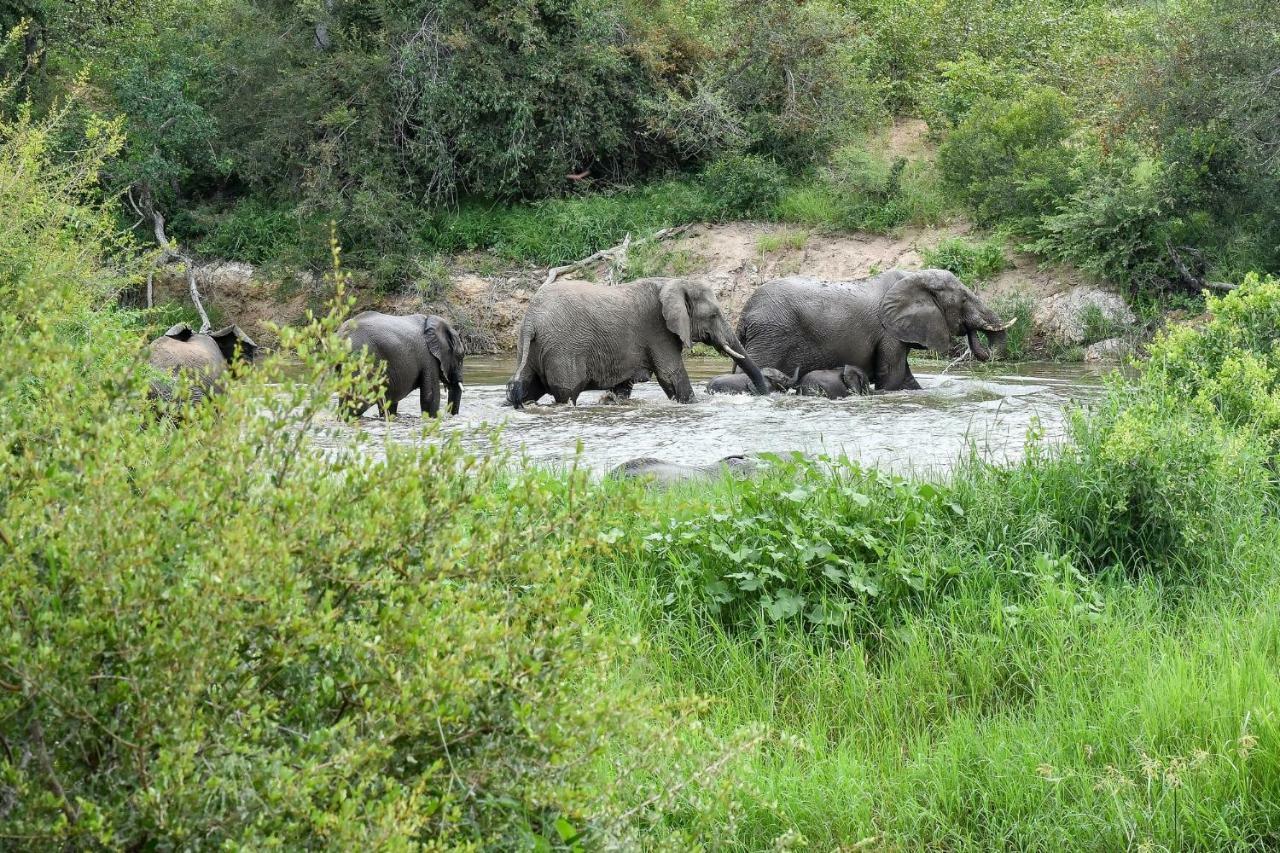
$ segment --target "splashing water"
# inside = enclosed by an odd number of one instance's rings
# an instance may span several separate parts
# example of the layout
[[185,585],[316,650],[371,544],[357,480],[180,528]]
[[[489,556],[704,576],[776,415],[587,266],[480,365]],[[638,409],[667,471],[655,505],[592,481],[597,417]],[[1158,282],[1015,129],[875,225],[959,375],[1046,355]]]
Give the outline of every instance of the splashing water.
[[[505,405],[505,383],[515,368],[511,357],[473,357],[467,360],[462,412],[441,425],[443,433],[458,433],[464,446],[480,454],[495,453],[494,426],[502,427],[498,443],[531,464],[566,465],[575,462],[601,472],[631,458],[650,456],[677,463],[704,464],[731,454],[759,451],[843,455],[862,464],[897,473],[926,476],[944,473],[973,448],[984,460],[1005,464],[1023,457],[1029,432],[1051,444],[1064,439],[1067,408],[1098,398],[1102,369],[1081,365],[1030,363],[1003,366],[978,374],[955,369],[930,374],[930,363],[915,363],[913,369],[924,390],[833,400],[794,396],[707,395],[702,387],[706,379],[733,368],[726,359],[703,357],[685,359],[698,398],[687,406],[669,401],[654,381],[636,386],[631,400],[620,404],[599,404],[600,393],[585,392],[576,406],[531,405],[518,412]],[[388,423],[369,416],[360,421],[366,451],[376,453],[382,441],[413,442],[437,440],[424,434],[416,393],[400,403],[398,418]],[[335,420],[322,425],[315,442],[325,448],[349,447],[358,430]]]

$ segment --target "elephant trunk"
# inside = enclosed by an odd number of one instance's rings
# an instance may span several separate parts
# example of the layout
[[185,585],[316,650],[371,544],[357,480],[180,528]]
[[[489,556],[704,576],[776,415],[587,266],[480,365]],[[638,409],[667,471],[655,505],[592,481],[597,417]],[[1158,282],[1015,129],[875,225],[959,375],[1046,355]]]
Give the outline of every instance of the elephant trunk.
[[769,395],[769,388],[763,375],[752,359],[745,353],[745,349],[737,338],[731,332],[717,347],[721,352],[733,360],[738,367],[751,379],[756,395],[765,396]]
[[1007,333],[1003,328],[998,330],[987,331],[986,336],[994,356],[997,358],[1003,358],[1007,352]]
[[451,415],[458,415],[460,408],[460,402],[462,394],[462,383],[449,383],[447,399],[448,410]]
[[991,355],[990,351],[982,344],[978,334],[978,330],[971,328],[967,331],[967,339],[969,348],[975,359],[981,362],[986,362],[990,360]]

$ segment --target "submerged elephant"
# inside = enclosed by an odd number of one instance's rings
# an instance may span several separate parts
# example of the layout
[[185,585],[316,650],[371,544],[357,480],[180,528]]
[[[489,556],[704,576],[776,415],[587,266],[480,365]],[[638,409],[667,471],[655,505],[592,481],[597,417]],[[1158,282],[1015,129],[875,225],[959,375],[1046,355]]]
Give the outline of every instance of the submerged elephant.
[[[750,377],[744,373],[729,373],[714,377],[708,381],[705,387],[707,392],[711,394],[742,394],[755,393],[755,389]],[[767,367],[762,369],[761,373],[769,387],[769,393],[785,393],[793,387],[795,377],[790,377],[775,368]]]
[[613,286],[565,281],[545,285],[533,296],[521,326],[517,354],[518,369],[508,385],[508,401],[518,409],[550,393],[558,403],[573,402],[586,390],[612,391],[620,398],[628,397],[635,378],[645,372],[651,372],[669,398],[685,403],[693,401],[693,390],[682,360],[682,352],[696,342],[707,343],[735,361],[749,378],[757,394],[768,394],[768,386],[754,362],[743,354],[742,347],[707,285],[686,279],[650,278]]
[[861,368],[880,390],[919,389],[906,360],[910,349],[929,349],[946,356],[955,337],[964,335],[975,358],[986,362],[992,354],[977,337],[981,331],[996,350],[1003,349],[1008,326],[979,297],[950,272],[936,268],[912,272],[897,269],[860,281],[830,282],[801,277],[782,278],[759,286],[749,299],[739,320],[738,333],[752,359],[788,374],[849,365]]
[[797,394],[804,396],[819,396],[834,399],[839,399],[853,395],[866,395],[871,393],[869,382],[864,370],[852,365],[847,365],[840,369],[828,369],[811,371],[805,374],[796,385]]
[[[152,366],[173,376],[186,375],[190,380],[190,401],[198,402],[220,391],[229,365],[238,360],[252,362],[260,348],[235,324],[207,333],[197,333],[187,324],[181,323],[173,326],[149,344],[148,360]],[[174,395],[174,386],[171,381],[157,380],[152,382],[148,397],[158,400],[171,401]]]
[[435,417],[439,414],[441,383],[448,387],[448,409],[451,414],[458,414],[462,394],[464,350],[461,337],[444,318],[434,315],[415,314],[404,316],[389,315],[374,311],[367,311],[345,321],[337,333],[349,341],[353,352],[362,351],[386,367],[383,388],[373,400],[349,398],[342,400],[342,407],[349,416],[358,416],[372,405],[376,405],[382,418],[396,414],[399,401],[415,390],[419,390],[421,410],[426,416]]
[[642,478],[663,485],[700,480],[716,480],[727,471],[738,477],[748,476],[755,472],[759,464],[756,459],[743,455],[730,455],[707,465],[691,465],[667,462],[653,457],[645,457],[629,460],[611,470],[607,476],[617,479]]

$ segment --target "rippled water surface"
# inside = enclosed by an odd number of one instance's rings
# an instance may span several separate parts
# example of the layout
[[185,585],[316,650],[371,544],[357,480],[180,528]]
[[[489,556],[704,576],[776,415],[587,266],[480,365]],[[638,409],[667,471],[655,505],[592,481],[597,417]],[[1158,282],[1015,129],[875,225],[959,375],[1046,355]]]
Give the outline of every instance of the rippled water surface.
[[[707,463],[730,454],[754,451],[822,453],[849,458],[900,473],[934,474],[949,467],[972,446],[991,462],[1009,462],[1021,457],[1029,429],[1034,427],[1052,442],[1064,436],[1065,408],[1098,397],[1102,371],[1081,365],[1038,363],[1001,365],[977,375],[959,367],[943,373],[944,363],[913,362],[913,371],[925,389],[835,400],[790,395],[768,397],[708,395],[701,389],[705,378],[731,370],[731,363],[721,358],[686,358],[698,397],[686,406],[669,401],[655,382],[636,385],[632,400],[622,404],[599,404],[597,391],[582,394],[579,406],[529,406],[519,412],[503,406],[504,387],[513,370],[512,357],[468,357],[461,414],[445,421],[443,430],[460,433],[464,444],[479,453],[492,453],[493,426],[502,425],[501,443],[537,465],[571,463],[581,442],[581,463],[600,471],[634,457],[651,456],[679,463]],[[422,421],[415,394],[401,402],[397,419],[389,424],[368,416],[361,421],[368,452],[378,453],[381,441],[423,442]],[[317,444],[329,447],[349,445],[355,431],[333,420],[316,435]]]

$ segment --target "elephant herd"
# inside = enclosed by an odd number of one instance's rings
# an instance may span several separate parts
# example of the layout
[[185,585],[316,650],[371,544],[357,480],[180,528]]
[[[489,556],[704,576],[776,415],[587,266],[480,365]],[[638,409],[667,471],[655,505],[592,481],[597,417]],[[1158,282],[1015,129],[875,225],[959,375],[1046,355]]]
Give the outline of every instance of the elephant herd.
[[[626,400],[635,383],[655,379],[669,398],[684,404],[695,397],[681,354],[695,343],[707,344],[734,361],[734,372],[710,380],[709,393],[784,393],[789,390],[834,398],[870,392],[919,389],[906,358],[913,348],[948,354],[955,339],[964,337],[975,359],[985,361],[1003,347],[1008,326],[951,272],[935,269],[908,271],[894,269],[863,280],[837,282],[794,276],[763,283],[749,298],[734,330],[707,284],[685,278],[649,278],[611,286],[577,282],[552,282],[533,295],[520,327],[515,374],[507,386],[507,402],[518,409],[550,395],[556,403],[576,402],[583,391],[600,390]],[[363,352],[383,366],[381,387],[373,399],[341,399],[343,413],[354,418],[375,405],[381,416],[395,415],[399,401],[417,390],[423,413],[436,417],[444,389],[450,414],[458,414],[462,395],[464,350],[461,338],[445,318],[433,315],[395,316],[368,310],[347,320],[338,331],[354,352]],[[220,390],[229,364],[238,359],[252,361],[259,348],[236,325],[201,334],[181,323],[150,344],[150,363],[164,373],[190,373],[193,397],[202,398]],[[157,380],[151,396],[168,400],[173,386]]]

